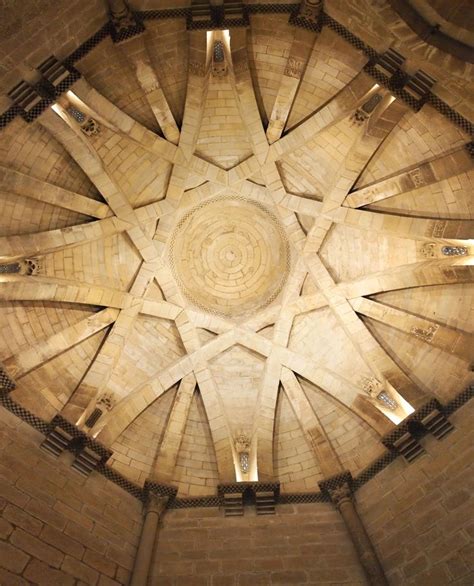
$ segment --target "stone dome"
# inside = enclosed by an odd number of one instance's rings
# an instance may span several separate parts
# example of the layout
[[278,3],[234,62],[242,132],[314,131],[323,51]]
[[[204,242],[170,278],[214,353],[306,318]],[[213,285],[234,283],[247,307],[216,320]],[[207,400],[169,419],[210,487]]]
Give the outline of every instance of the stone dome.
[[169,256],[171,268],[185,297],[195,306],[209,312],[229,317],[238,317],[260,309],[273,301],[281,291],[288,275],[290,262],[289,243],[279,220],[266,208],[257,202],[233,196],[222,197],[208,200],[186,213],[179,221],[171,237]]
[[218,12],[194,3],[139,0],[111,3],[112,21],[105,2],[39,4],[29,0],[5,11],[2,34],[0,169],[0,354],[6,403],[48,435],[51,426],[72,430],[107,456],[106,473],[140,488],[148,478],[177,488],[179,498],[214,496],[220,484],[240,481],[278,482],[282,494],[314,491],[319,481],[344,469],[357,476],[387,449],[381,440],[425,404],[447,404],[471,382],[473,264],[472,65],[423,41],[386,2],[334,0],[296,4],[236,2],[218,24]]

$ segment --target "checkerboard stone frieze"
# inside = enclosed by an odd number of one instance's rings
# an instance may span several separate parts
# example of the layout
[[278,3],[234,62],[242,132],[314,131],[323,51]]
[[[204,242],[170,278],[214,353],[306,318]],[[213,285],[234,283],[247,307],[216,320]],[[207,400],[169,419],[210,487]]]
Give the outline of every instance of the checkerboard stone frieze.
[[[134,24],[118,32],[114,23],[110,20],[62,61],[65,66],[72,66],[86,56],[105,39],[111,37],[117,42],[125,40],[143,32],[145,21],[179,18],[186,18],[188,29],[226,29],[236,27],[248,26],[250,22],[249,16],[253,14],[277,14],[288,13],[292,25],[313,30],[314,25],[318,30],[325,25],[358,50],[362,51],[373,64],[381,56],[371,47],[337,21],[322,10],[319,17],[317,26],[313,24],[307,19],[298,19],[299,2],[286,4],[242,4],[242,15],[238,18],[227,17],[224,12],[224,19],[221,23],[215,18],[203,23],[193,19],[191,7],[176,8],[157,10],[137,11],[133,12]],[[394,95],[407,103],[413,110],[418,111],[424,103],[429,104],[452,123],[468,134],[474,134],[474,124],[456,111],[440,98],[430,91],[421,99],[417,99],[404,89],[395,88],[391,90]],[[17,116],[21,116],[28,122],[32,122],[53,103],[43,103],[36,105],[30,114],[25,114],[17,104],[13,105],[0,115],[0,130],[8,126]],[[386,81],[379,77],[370,67],[366,70],[375,80],[384,85]],[[68,87],[62,86],[57,88],[57,98],[60,91],[67,91]],[[76,81],[71,78],[70,83]]]
[[0,368],[0,396],[5,395],[9,393],[14,390],[16,386],[15,383],[1,367]]
[[0,404],[6,409],[30,426],[44,435],[48,434],[49,427],[49,423],[35,415],[17,403],[8,395],[4,395],[0,394]]
[[[362,471],[354,479],[347,471],[324,480],[319,485],[321,490],[308,493],[280,493],[280,483],[234,483],[219,485],[217,495],[211,495],[200,497],[178,498],[176,494],[176,487],[151,482],[146,489],[132,482],[105,463],[105,456],[98,463],[94,470],[142,502],[146,502],[148,487],[158,488],[158,493],[170,497],[168,508],[188,508],[225,506],[224,495],[234,495],[241,499],[243,508],[243,495],[249,486],[253,492],[274,492],[274,504],[299,504],[331,501],[330,491],[345,483],[349,485],[353,493],[374,477],[402,454],[394,447],[393,443],[400,433],[399,429],[403,430],[407,429],[402,422],[401,426],[383,438],[383,443],[387,442],[389,449]],[[471,384],[446,405],[442,405],[436,400],[429,401],[411,416],[416,421],[422,422],[425,417],[437,410],[443,413],[445,418],[459,409],[474,397],[474,384]],[[46,436],[51,433],[53,419],[49,423],[34,415],[12,400],[10,396],[0,394],[0,404],[9,411]],[[71,437],[80,437],[80,430],[73,431],[74,426],[68,421],[66,427],[71,433]],[[67,421],[61,417],[60,421]],[[424,430],[425,435],[429,430]]]
[[160,483],[150,479],[145,480],[143,491],[146,499],[147,495],[151,493],[158,496],[165,496],[169,498],[171,503],[176,497],[178,490],[176,486],[169,484]]
[[383,470],[398,457],[399,453],[389,450],[384,453],[368,466],[361,471],[353,480],[353,485],[354,491],[356,491]]

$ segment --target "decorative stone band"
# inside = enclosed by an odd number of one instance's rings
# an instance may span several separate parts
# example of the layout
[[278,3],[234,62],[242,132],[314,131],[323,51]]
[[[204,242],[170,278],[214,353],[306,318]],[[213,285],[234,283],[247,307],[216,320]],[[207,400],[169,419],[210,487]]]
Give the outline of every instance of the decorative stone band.
[[359,473],[353,480],[353,491],[355,492],[378,474],[399,457],[399,453],[390,450],[385,452]]
[[472,158],[474,158],[474,141],[472,141],[470,142],[465,144],[464,148],[465,148],[471,157]]
[[[472,383],[462,391],[453,399],[443,407],[444,414],[448,417],[474,397],[474,383]],[[472,367],[471,370],[474,370]]]
[[146,479],[144,484],[143,491],[143,501],[146,503],[150,495],[153,495],[163,497],[167,497],[170,504],[175,499],[178,491],[177,487],[172,485],[159,483],[150,479]]
[[368,45],[343,25],[324,12],[322,12],[321,17],[323,25],[329,28],[338,35],[355,48],[361,51],[370,59],[375,59],[379,57],[377,51]]
[[138,500],[143,502],[144,498],[143,493],[143,488],[140,486],[134,483],[112,468],[103,463],[97,466],[96,471],[122,489],[127,492]]
[[[32,122],[54,103],[54,99],[50,98],[41,98],[33,86],[31,89],[31,95],[34,98],[23,107],[16,103],[14,104],[17,114],[21,116],[28,123]],[[0,128],[2,128],[3,118],[3,114],[0,118]],[[7,114],[13,110],[9,109],[7,113]],[[22,83],[26,85],[26,81]]]
[[176,499],[170,504],[169,508],[178,509],[187,508],[191,508],[212,507],[217,508],[221,506],[221,500],[219,496],[213,495],[198,497],[192,497]]
[[[323,12],[322,14],[323,26],[326,26],[332,30],[355,48],[363,52],[370,60],[369,64],[364,68],[366,72],[374,78],[377,82],[385,87],[389,87],[390,78],[377,70],[374,64],[382,58],[375,50],[330,16]],[[403,89],[389,89],[397,97],[401,99],[416,111],[425,103],[428,103],[451,122],[472,136],[474,130],[474,125],[433,93],[428,90],[423,97],[423,103],[407,91]]]
[[16,388],[16,384],[0,366],[0,395],[6,395],[12,391]]
[[[278,483],[233,483],[219,486],[217,495],[208,495],[201,497],[173,498],[167,503],[168,508],[178,509],[183,508],[214,507],[223,506],[223,494],[232,494],[232,490],[244,491],[249,486],[257,486],[261,491],[274,490],[278,486],[278,494],[275,500],[275,504],[299,504],[332,501],[328,490],[317,492],[280,494]],[[51,424],[38,417],[11,399],[7,391],[2,394],[0,387],[0,405],[45,436],[49,434],[51,429]],[[390,448],[351,480],[353,494],[401,455],[399,451],[393,448],[391,443]],[[145,488],[133,483],[102,460],[94,470],[101,474],[109,480],[142,502],[146,502]],[[454,413],[474,397],[474,383],[467,387],[448,403],[442,406],[435,400],[436,407],[441,406],[441,412],[446,418]],[[176,488],[155,483],[152,486],[160,486],[159,495],[167,496],[167,491]],[[422,415],[421,420],[435,412],[435,409],[426,409],[424,405],[419,411]],[[389,441],[394,438],[389,433],[385,438]],[[426,404],[433,406],[432,401]],[[326,479],[326,483],[332,479]],[[398,433],[395,429],[393,433]],[[337,488],[337,479],[335,484]]]
[[[188,29],[227,29],[235,27],[249,26],[249,14],[255,14],[286,13],[290,14],[290,22],[296,26],[312,30],[312,21],[305,18],[298,18],[299,5],[294,3],[282,4],[257,4],[245,5],[238,3],[236,8],[243,11],[241,17],[234,18],[235,14],[228,12],[224,12],[224,20],[219,24],[215,17],[201,21],[196,20],[192,15],[193,7],[143,11],[133,13],[137,23],[137,28],[126,29],[123,35],[119,34],[111,21],[104,24],[101,28],[74,51],[63,61],[63,65],[71,72],[70,78],[59,83],[55,90],[56,98],[66,91],[81,76],[72,66],[90,53],[99,43],[111,36],[118,41],[125,40],[142,32],[143,23],[148,20],[160,20],[172,18],[186,18]],[[361,51],[374,62],[381,57],[375,50],[330,16],[321,9],[317,26],[327,26],[352,46]],[[474,134],[474,125],[437,96],[429,91],[423,99],[424,103],[428,103],[451,122],[469,134]],[[53,103],[51,99],[41,99],[27,114],[16,102],[0,116],[0,130],[5,127],[18,116],[23,116],[29,123],[34,120]],[[404,89],[402,90],[393,90],[394,95],[401,98],[415,110],[419,109],[420,102]],[[377,79],[379,72],[373,73],[372,69],[368,73],[383,85],[389,81],[387,75],[382,79]],[[310,0],[309,4],[315,3]]]
[[260,492],[272,491],[278,496],[280,493],[280,483],[276,482],[275,483],[249,482],[238,482],[234,483],[222,484],[218,485],[218,495],[222,495],[232,493],[244,493],[249,491],[253,493]]
[[[321,492],[308,492],[306,493],[280,493],[277,504],[303,504],[323,502],[327,502],[331,501],[329,496]],[[179,509],[184,508],[218,507],[222,505],[221,497],[212,495],[201,497],[176,498],[169,506],[169,508]]]
[[0,404],[6,409],[36,430],[45,435],[49,432],[49,424],[26,409],[11,399],[10,394],[0,394]]
[[113,26],[110,20],[108,21],[93,35],[83,43],[62,62],[68,67],[76,63],[86,56],[100,43],[107,38],[111,37]]
[[278,504],[305,504],[321,502],[329,502],[331,497],[327,494],[322,492],[312,492],[308,493],[281,493],[278,500]]

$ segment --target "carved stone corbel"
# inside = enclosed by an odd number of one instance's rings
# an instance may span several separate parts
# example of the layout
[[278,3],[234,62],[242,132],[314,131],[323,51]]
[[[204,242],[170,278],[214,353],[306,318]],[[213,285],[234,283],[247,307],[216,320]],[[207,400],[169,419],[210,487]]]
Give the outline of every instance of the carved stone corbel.
[[110,10],[110,14],[112,26],[112,38],[115,43],[124,41],[145,31],[143,24],[130,9],[124,0],[108,0]]

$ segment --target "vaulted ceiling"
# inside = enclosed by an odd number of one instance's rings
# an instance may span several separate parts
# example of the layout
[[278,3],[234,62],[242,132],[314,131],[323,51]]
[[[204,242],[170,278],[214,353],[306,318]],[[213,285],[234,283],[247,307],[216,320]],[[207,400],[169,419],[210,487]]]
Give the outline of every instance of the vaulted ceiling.
[[[420,95],[407,99],[402,86],[379,81],[385,67],[372,61],[331,25],[317,31],[290,23],[288,11],[251,12],[248,26],[222,31],[190,30],[184,17],[145,20],[145,31],[135,34],[132,14],[123,26],[130,38],[117,43],[108,35],[73,64],[81,77],[30,122],[18,115],[0,131],[0,333],[0,358],[5,372],[16,384],[12,399],[47,422],[58,413],[112,450],[111,466],[136,483],[150,477],[179,486],[179,495],[211,494],[220,481],[278,479],[285,491],[313,490],[318,480],[344,469],[357,473],[382,451],[381,437],[432,396],[445,403],[471,381],[473,264],[474,169],[467,120],[471,106],[472,71],[463,67],[448,72],[433,51],[403,43],[393,32],[394,13],[348,1],[326,2],[324,10],[381,53],[391,47],[406,60],[396,66],[413,79],[419,71],[435,84],[427,89],[458,111],[456,121],[431,102],[418,109]],[[64,31],[59,27],[57,52],[44,44],[41,55],[65,53]],[[106,22],[105,10],[97,8],[91,26],[93,31]],[[70,52],[92,33],[78,32]],[[34,52],[24,61],[31,66],[41,61]],[[137,1],[135,9],[164,8]]]

